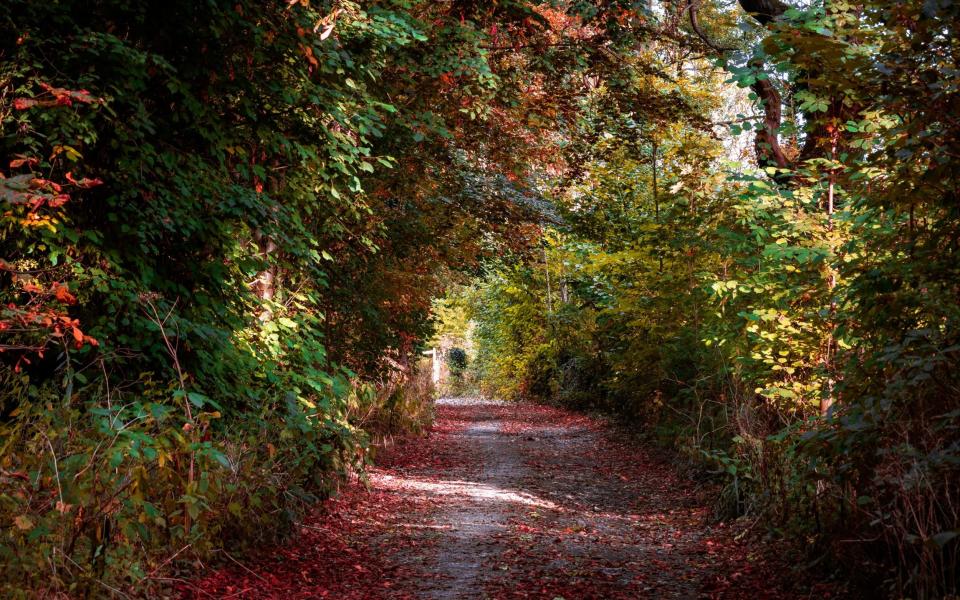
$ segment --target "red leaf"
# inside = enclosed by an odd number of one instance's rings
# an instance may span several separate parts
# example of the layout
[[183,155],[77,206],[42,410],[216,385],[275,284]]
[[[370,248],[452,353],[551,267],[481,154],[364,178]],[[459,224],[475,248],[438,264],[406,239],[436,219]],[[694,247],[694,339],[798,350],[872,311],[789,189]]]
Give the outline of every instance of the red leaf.
[[26,98],[16,98],[13,103],[13,107],[17,110],[26,110],[33,106],[37,105],[39,103],[37,100]]
[[70,106],[75,101],[86,104],[101,103],[103,99],[95,98],[88,90],[70,90],[63,88],[58,88],[46,83],[39,83],[41,88],[55,97],[54,105],[61,105]]
[[68,92],[71,98],[76,101],[89,104],[102,102],[102,99],[94,98],[89,91],[85,90],[75,90]]
[[60,194],[47,199],[47,205],[52,208],[57,208],[64,205],[70,198],[69,195],[64,194]]
[[91,179],[89,178],[83,178],[79,180],[74,179],[71,172],[67,172],[65,176],[68,182],[78,187],[86,189],[104,184],[102,180],[98,178]]
[[39,178],[35,178],[30,181],[32,187],[36,189],[41,189],[52,190],[58,192],[62,191],[62,186],[55,182],[45,179]]
[[[67,286],[59,285],[55,289],[54,294],[57,300],[65,304],[74,304],[77,300],[75,296],[69,292]],[[77,335],[78,329],[74,328],[74,336],[76,339]]]
[[9,163],[9,167],[13,169],[21,167],[25,165],[29,167],[33,167],[39,164],[39,159],[32,157],[24,157],[20,156],[22,157],[13,160]]

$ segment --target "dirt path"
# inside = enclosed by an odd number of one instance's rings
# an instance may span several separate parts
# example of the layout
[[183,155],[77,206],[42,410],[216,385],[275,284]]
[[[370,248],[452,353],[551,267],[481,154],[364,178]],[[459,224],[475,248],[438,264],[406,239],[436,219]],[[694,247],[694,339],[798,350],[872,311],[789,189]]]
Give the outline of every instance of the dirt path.
[[545,598],[549,600],[592,598],[779,598],[798,596],[783,587],[787,566],[771,557],[777,548],[735,539],[743,526],[713,525],[704,498],[695,485],[677,475],[661,453],[629,441],[598,420],[552,408],[461,399],[438,402],[438,420],[429,437],[404,441],[382,453],[370,476],[369,492],[352,486],[304,525],[298,538],[246,563],[213,573],[184,592],[184,597],[293,598]]

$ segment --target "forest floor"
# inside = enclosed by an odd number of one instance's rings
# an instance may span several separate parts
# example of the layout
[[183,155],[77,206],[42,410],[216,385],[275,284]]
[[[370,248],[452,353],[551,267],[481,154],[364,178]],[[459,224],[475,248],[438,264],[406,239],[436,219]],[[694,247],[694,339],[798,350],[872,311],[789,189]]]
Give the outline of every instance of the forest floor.
[[381,451],[369,475],[369,487],[352,485],[325,503],[291,541],[211,573],[183,590],[183,598],[305,599],[310,598],[544,598],[550,600],[637,598],[770,598],[831,597],[829,586],[798,589],[785,550],[770,542],[759,542],[748,521],[721,524],[712,519],[709,501],[717,493],[679,475],[666,453],[634,441],[601,420],[550,407],[463,399],[438,402],[436,421],[428,436],[402,440]]

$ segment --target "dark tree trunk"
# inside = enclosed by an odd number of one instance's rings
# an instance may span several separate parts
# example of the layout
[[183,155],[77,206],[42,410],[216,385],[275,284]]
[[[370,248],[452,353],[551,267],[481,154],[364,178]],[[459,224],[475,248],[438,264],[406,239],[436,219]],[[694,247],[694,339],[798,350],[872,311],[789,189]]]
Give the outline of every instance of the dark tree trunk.
[[758,80],[750,87],[761,102],[764,111],[763,130],[757,131],[755,141],[758,164],[762,167],[774,167],[782,169],[789,168],[790,164],[780,145],[779,134],[782,118],[782,101],[780,93],[769,79]]
[[[782,101],[780,93],[769,79],[758,80],[750,87],[762,104],[765,116],[762,130],[757,132],[755,141],[758,163],[762,167],[789,168],[790,164],[780,145],[779,134],[782,118]],[[740,7],[762,25],[767,25],[788,10],[789,6],[779,0],[739,0]]]

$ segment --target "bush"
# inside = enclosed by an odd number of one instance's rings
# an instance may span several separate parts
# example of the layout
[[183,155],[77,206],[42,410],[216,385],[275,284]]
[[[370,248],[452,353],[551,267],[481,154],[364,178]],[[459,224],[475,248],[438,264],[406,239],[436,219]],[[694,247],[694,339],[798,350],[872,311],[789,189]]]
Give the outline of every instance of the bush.
[[233,415],[228,422],[216,407],[195,397],[192,417],[187,419],[175,387],[143,376],[136,386],[121,390],[92,386],[66,396],[56,386],[31,386],[24,375],[8,378],[4,400],[26,398],[0,428],[0,522],[6,523],[0,535],[0,591],[5,598],[66,592],[75,597],[101,596],[111,589],[144,591],[162,585],[170,561],[194,558],[206,561],[221,547],[241,547],[283,535],[308,505],[336,490],[342,473],[360,468],[367,444],[351,425],[308,413],[305,406],[290,399],[264,407],[261,412]]

